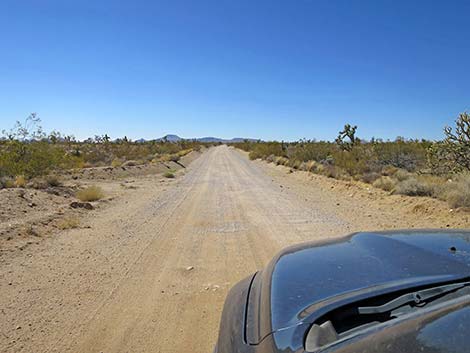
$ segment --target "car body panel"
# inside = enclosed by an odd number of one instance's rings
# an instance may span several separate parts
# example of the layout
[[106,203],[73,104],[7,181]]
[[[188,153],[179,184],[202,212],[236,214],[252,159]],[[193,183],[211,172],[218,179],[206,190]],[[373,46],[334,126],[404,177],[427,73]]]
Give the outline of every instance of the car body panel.
[[[411,231],[378,232],[356,233],[348,236],[327,241],[306,243],[290,247],[282,251],[261,271],[251,278],[249,283],[245,282],[245,289],[238,292],[246,297],[228,300],[243,303],[244,333],[243,345],[247,352],[301,352],[306,331],[315,320],[332,309],[373,296],[409,288],[453,281],[470,277],[470,232],[464,231],[430,230]],[[223,352],[246,352],[243,350],[232,350],[228,344]]]

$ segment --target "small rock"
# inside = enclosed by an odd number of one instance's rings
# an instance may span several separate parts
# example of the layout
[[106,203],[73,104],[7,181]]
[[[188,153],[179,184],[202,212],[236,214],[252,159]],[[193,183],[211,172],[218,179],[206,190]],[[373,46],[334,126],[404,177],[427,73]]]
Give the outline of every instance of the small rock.
[[21,326],[17,326],[16,329],[17,330],[21,329]]
[[83,208],[88,210],[92,210],[93,209],[93,205],[91,203],[85,202],[77,202],[75,201],[70,204],[70,207],[75,209],[78,208]]
[[192,266],[188,266],[187,268],[186,266],[186,271],[190,271],[194,269],[194,267]]

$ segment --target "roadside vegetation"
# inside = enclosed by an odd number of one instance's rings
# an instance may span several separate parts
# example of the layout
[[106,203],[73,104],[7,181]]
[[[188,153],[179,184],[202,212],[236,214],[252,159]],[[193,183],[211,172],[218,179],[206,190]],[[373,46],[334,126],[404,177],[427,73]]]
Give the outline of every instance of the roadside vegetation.
[[70,135],[64,135],[56,131],[48,133],[44,132],[40,124],[41,122],[37,115],[33,113],[22,122],[18,122],[9,130],[3,130],[0,139],[0,189],[16,187],[21,188],[28,186],[43,188],[60,185],[60,173],[66,170],[99,167],[119,167],[123,168],[162,162],[171,162],[179,163],[180,158],[194,150],[199,150],[202,146],[209,145],[197,141],[187,140],[172,142],[163,140],[145,141],[132,141],[126,137],[113,140],[107,135],[98,136],[82,141],[76,139]]
[[246,141],[235,146],[249,152],[250,159],[263,159],[269,162],[289,167],[293,170],[302,170],[338,179],[360,181],[394,194],[400,194],[412,196],[428,196],[447,201],[451,207],[470,207],[470,115],[463,113],[457,118],[454,128],[445,126],[443,141],[411,140],[399,137],[392,141],[384,141],[380,139],[363,140],[356,136],[358,126],[345,125],[334,142],[309,140],[302,140],[295,142],[278,142]]
[[104,196],[104,192],[100,187],[96,186],[90,186],[86,188],[76,192],[76,196],[79,200],[84,202],[97,201],[103,198]]
[[164,177],[167,178],[175,178],[175,176],[174,172],[169,171],[169,172],[164,173]]

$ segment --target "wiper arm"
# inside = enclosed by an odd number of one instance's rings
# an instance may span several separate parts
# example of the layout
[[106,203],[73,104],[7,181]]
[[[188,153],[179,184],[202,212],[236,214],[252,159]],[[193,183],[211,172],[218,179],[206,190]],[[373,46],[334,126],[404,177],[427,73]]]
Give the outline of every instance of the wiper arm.
[[418,305],[429,300],[433,298],[462,288],[466,286],[470,285],[470,282],[463,282],[461,283],[451,284],[422,290],[406,294],[392,300],[380,306],[358,307],[359,314],[377,314],[389,312],[400,307],[410,303],[415,303],[413,304]]

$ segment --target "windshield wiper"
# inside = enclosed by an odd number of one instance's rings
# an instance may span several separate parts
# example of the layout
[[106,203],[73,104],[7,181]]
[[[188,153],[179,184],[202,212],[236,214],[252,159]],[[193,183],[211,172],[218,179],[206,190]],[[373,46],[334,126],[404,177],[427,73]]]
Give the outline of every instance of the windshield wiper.
[[440,296],[444,294],[458,290],[466,286],[470,285],[470,282],[461,282],[463,283],[450,284],[432,288],[426,289],[406,294],[396,298],[384,304],[379,306],[359,307],[357,309],[360,314],[377,314],[389,312],[400,307],[411,303],[415,305],[419,305],[424,303],[435,297]]

